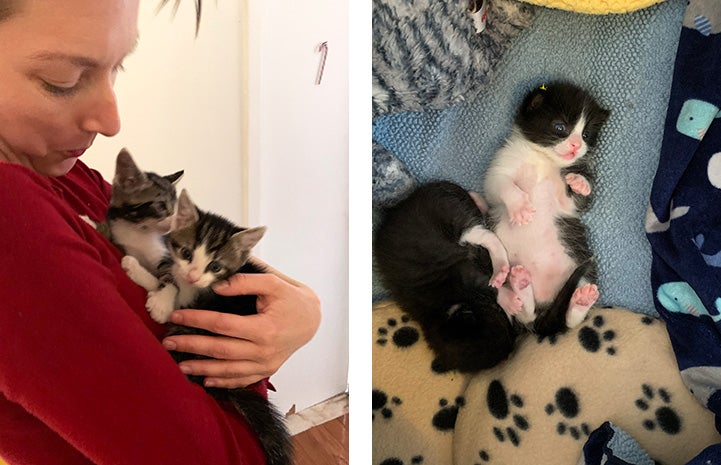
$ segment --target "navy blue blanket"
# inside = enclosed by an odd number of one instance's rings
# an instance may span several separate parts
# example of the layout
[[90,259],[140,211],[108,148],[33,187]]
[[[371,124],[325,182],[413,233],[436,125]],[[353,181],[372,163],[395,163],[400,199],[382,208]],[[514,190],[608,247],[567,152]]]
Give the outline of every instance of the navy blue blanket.
[[[689,2],[679,43],[658,169],[652,186],[646,229],[652,252],[652,285],[656,310],[665,320],[684,380],[700,401],[715,413],[717,430],[721,423],[721,50],[721,2],[716,0]],[[694,465],[721,463],[721,444],[710,447],[690,463]]]

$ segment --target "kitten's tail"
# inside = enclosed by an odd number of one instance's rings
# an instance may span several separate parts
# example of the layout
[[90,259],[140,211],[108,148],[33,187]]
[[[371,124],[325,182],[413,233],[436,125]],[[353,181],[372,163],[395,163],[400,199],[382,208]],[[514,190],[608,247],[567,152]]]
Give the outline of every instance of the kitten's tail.
[[540,335],[551,335],[565,332],[568,328],[566,325],[566,314],[571,299],[580,281],[585,277],[594,275],[595,265],[596,267],[595,259],[592,257],[579,265],[574,271],[568,279],[549,307],[544,310],[534,322],[533,331]]
[[283,417],[271,403],[258,393],[249,389],[238,388],[228,390],[228,399],[243,416],[258,436],[259,441],[266,457],[266,465],[292,465],[292,447],[291,436],[285,425]]

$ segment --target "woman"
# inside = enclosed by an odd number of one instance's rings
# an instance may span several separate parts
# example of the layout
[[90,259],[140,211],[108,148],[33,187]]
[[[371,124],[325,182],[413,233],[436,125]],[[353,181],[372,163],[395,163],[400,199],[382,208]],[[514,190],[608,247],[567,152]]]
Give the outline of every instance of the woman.
[[[229,388],[249,385],[265,394],[265,381],[294,351],[310,339],[319,325],[320,305],[313,290],[276,272],[268,275],[236,275],[217,293],[258,295],[258,316],[240,317],[199,310],[178,310],[171,317],[176,322],[211,330],[225,337],[176,336],[160,342],[165,328],[152,322],[144,308],[145,292],[127,278],[120,267],[120,253],[78,216],[85,215],[96,221],[104,218],[111,186],[79,159],[97,135],[114,136],[121,128],[112,85],[125,57],[136,47],[138,0],[0,0],[0,243],[4,250],[0,254],[0,456],[11,464],[212,464],[263,463],[263,457],[252,431],[232,409],[224,410],[198,386],[187,382],[183,373],[206,376],[206,384]],[[207,355],[215,359],[190,361],[179,369],[162,345],[170,349]]]

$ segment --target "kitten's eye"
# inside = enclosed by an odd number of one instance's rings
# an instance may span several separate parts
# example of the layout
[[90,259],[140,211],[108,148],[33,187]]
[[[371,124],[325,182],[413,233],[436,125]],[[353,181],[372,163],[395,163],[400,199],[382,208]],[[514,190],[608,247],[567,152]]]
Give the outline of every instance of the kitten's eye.
[[562,134],[566,131],[566,127],[565,124],[561,123],[555,123],[554,125],[554,129],[558,134]]
[[180,257],[184,260],[189,261],[193,260],[192,259],[192,253],[189,249],[185,248],[181,248],[179,252]]
[[208,270],[212,272],[213,273],[219,273],[223,269],[222,265],[215,261],[212,261],[208,266]]
[[587,130],[585,130],[582,132],[582,136],[583,140],[587,140],[589,138],[590,134]]

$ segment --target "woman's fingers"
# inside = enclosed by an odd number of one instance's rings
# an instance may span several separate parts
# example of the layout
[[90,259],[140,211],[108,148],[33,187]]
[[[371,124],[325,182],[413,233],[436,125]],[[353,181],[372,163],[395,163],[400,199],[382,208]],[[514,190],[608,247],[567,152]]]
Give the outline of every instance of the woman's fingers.
[[257,314],[244,316],[205,310],[182,309],[174,311],[171,315],[170,321],[176,324],[198,328],[206,330],[216,334],[221,335],[250,340],[256,340],[260,334],[262,336],[264,329],[263,318],[259,318]]
[[166,349],[181,352],[194,354],[208,357],[219,360],[234,361],[252,361],[256,362],[262,358],[261,350],[258,345],[248,340],[221,336],[193,335],[178,335],[171,336],[163,340],[163,344]]
[[180,364],[181,371],[190,375],[201,376],[205,377],[204,385],[211,387],[220,387],[227,388],[244,387],[269,376],[263,366],[253,361],[233,360],[235,361],[206,359],[208,360],[189,360]]
[[219,283],[213,286],[213,290],[220,295],[257,295],[259,296],[276,295],[279,289],[285,286],[290,286],[290,284],[284,281],[279,277],[270,273],[251,274],[241,273],[233,274],[228,280]]

